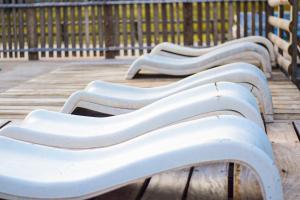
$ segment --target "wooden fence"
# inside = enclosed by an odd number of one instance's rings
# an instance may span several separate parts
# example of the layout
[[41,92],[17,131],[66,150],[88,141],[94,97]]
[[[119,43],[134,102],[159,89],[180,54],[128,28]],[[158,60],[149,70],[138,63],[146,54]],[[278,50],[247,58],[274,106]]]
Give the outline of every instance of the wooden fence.
[[148,51],[156,44],[165,41],[181,44],[201,47],[215,45],[231,39],[251,35],[265,35],[269,27],[265,17],[268,10],[267,1],[261,0],[214,0],[210,1],[204,0],[181,0],[125,1],[56,1],[37,3],[33,0],[14,0],[10,3],[0,0],[0,58],[27,58],[34,60],[46,57],[69,57],[104,56],[108,58],[113,58],[118,55],[139,55]]
[[[284,72],[291,77],[291,78],[298,87],[300,86],[300,70],[299,66],[300,62],[300,48],[297,37],[298,33],[298,14],[300,3],[296,0],[269,0],[268,2],[271,8],[270,13],[268,16],[268,22],[271,26],[270,30],[267,35],[270,40],[273,44],[275,48],[276,52],[277,62]],[[284,18],[284,12],[288,7],[289,11],[289,19]],[[274,9],[277,9],[278,16],[276,18],[274,15]],[[277,34],[274,33],[274,29],[277,29]],[[284,40],[284,34],[287,35]]]

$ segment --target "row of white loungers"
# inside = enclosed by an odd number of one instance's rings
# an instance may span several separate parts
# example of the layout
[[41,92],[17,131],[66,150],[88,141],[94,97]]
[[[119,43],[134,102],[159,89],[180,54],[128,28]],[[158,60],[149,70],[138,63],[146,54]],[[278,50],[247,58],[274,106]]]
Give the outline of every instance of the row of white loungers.
[[[83,101],[104,107],[101,112],[121,115],[104,118],[96,118],[72,115],[41,110],[35,111],[28,115],[22,124],[8,126],[0,130],[0,153],[2,160],[0,167],[0,197],[11,199],[84,199],[102,194],[132,182],[166,171],[211,162],[237,162],[249,167],[256,174],[265,199],[283,199],[280,177],[274,161],[271,145],[264,131],[264,124],[260,114],[260,108],[253,94],[255,94],[261,107],[262,112],[271,122],[272,118],[272,104],[267,103],[271,98],[265,77],[251,65],[238,63],[249,72],[240,71],[244,76],[244,80],[231,78],[223,69],[223,75],[212,76],[217,71],[202,73],[168,86],[157,88],[148,93],[138,88],[124,87],[101,82],[94,82],[87,88],[95,88],[102,92],[102,96],[95,96],[88,99],[82,96]],[[238,77],[238,64],[225,66],[236,70],[234,75]],[[74,103],[69,109],[72,110],[78,104]],[[86,89],[94,95],[93,90]],[[122,112],[118,111],[121,104]],[[224,81],[220,77],[227,77]],[[237,83],[222,82],[231,81]],[[138,98],[135,102],[133,97]]]
[[[247,166],[256,174],[261,185],[264,198],[269,199],[282,199],[282,193],[280,177],[275,165],[271,145],[263,129],[264,125],[255,98],[249,90],[237,84],[224,82],[208,84],[169,96],[131,113],[105,118],[95,118],[71,115],[47,111],[35,111],[28,116],[20,126],[7,126],[0,131],[0,155],[3,160],[0,166],[0,197],[5,198],[69,199],[83,199],[104,193],[126,184],[169,170],[210,162],[237,162]],[[200,116],[213,112],[228,114],[204,118]],[[204,96],[196,95],[200,93],[208,94]]]
[[89,118],[41,110],[33,112],[27,116],[20,126],[8,126],[0,131],[1,135],[38,144],[74,149],[84,149],[111,146],[126,141],[154,130],[187,120],[199,118],[210,113],[228,113],[242,116],[254,122],[264,130],[264,124],[260,115],[260,111],[255,98],[249,90],[244,87],[237,84],[226,82],[218,82],[216,83],[207,84],[175,94],[159,100],[140,109],[126,114],[105,118]]

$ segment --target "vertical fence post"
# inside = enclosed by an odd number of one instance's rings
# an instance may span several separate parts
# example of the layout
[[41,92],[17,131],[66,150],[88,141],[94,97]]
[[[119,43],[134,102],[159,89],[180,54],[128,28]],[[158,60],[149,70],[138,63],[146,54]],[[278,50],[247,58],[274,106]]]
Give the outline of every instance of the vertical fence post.
[[265,26],[266,33],[266,37],[268,37],[268,34],[271,32],[273,32],[273,28],[268,22],[268,16],[273,16],[274,12],[274,10],[268,3],[268,1],[266,1],[265,4],[266,8],[265,6],[266,10],[266,15],[265,19],[266,17],[265,21],[266,19],[265,23],[266,27]]
[[[38,41],[36,29],[36,15],[35,8],[27,8],[26,13],[27,22],[27,26],[28,38],[27,36],[28,47],[29,49],[38,48]],[[28,56],[29,60],[37,60],[39,59],[37,51],[29,51]],[[26,0],[26,3],[33,3],[36,1],[32,0]]]
[[[278,17],[280,18],[284,18],[284,6],[280,5],[278,8]],[[279,37],[282,38],[283,38],[283,32],[281,28],[279,27],[277,27],[277,32]],[[278,49],[279,54],[283,55],[283,50],[279,48]]]
[[145,8],[146,12],[145,10],[146,24],[146,43],[148,44],[146,44],[148,48],[147,49],[148,54],[150,51],[149,46],[150,48],[152,44],[151,37],[151,9],[150,4],[145,4]]
[[296,84],[299,89],[300,87],[300,72],[297,61],[298,55],[298,40],[297,36],[298,26],[298,10],[299,12],[298,4],[298,0],[291,0],[292,4],[291,12],[292,20],[292,28],[291,33],[292,31],[291,38],[291,59],[292,57],[291,63],[292,81]]
[[183,7],[184,23],[184,27],[183,25],[184,31],[183,29],[184,37],[184,45],[193,45],[193,3],[183,3]]
[[105,39],[105,48],[107,49],[105,52],[105,58],[107,59],[111,59],[115,58],[115,50],[109,50],[109,48],[114,47],[114,32],[113,15],[113,7],[114,6],[105,4],[104,7],[104,21]]

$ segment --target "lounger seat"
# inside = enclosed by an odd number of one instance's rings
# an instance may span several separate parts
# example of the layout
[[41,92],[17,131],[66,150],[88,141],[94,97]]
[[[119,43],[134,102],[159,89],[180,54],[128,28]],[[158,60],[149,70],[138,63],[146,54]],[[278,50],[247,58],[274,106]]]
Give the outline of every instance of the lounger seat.
[[132,79],[140,70],[145,69],[151,70],[162,74],[173,75],[188,75],[192,74],[225,64],[231,63],[238,59],[242,62],[244,57],[253,57],[259,61],[261,65],[261,68],[267,77],[269,78],[271,77],[272,69],[270,57],[268,51],[263,47],[259,45],[249,42],[244,42],[231,45],[224,48],[220,48],[213,51],[205,54],[201,56],[182,59],[173,58],[160,55],[155,55],[147,54],[142,56],[135,60],[129,68],[126,75],[126,79]]
[[[242,116],[251,120],[264,129],[264,125],[260,115],[259,108],[253,95],[246,88],[234,83],[221,82],[221,83],[208,84],[169,96],[133,112],[127,114],[104,118],[97,118],[78,116],[55,112],[43,111],[44,110],[35,111],[28,115],[21,125],[15,126],[7,126],[0,131],[0,135],[38,144],[46,145],[65,148],[79,149],[96,148],[114,145],[142,135],[154,130],[187,120],[204,117],[202,116],[216,112],[236,114]],[[111,98],[103,99],[104,103],[111,101]]]
[[225,42],[225,43],[215,46],[204,48],[192,48],[179,45],[171,43],[165,42],[159,44],[152,49],[150,54],[157,55],[170,56],[168,57],[178,58],[193,57],[200,56],[213,51],[220,48],[224,48],[231,45],[243,42],[250,42],[262,45],[264,47],[267,49],[272,63],[272,66],[276,65],[275,49],[271,41],[264,37],[260,36],[248,36],[246,37],[240,38]]
[[[256,67],[250,64],[244,63],[234,63],[203,71],[174,83],[164,86],[149,88],[141,88],[119,84],[108,83],[101,81],[94,81],[87,86],[84,91],[78,91],[72,94],[65,103],[61,111],[64,113],[71,113],[78,107],[106,114],[115,115],[127,113],[145,106],[158,100],[176,93],[195,87],[209,83],[213,83],[219,81],[225,81],[239,83],[248,87],[257,98],[260,105],[261,105],[265,122],[273,122],[273,110],[271,93],[269,89],[267,81],[263,73]],[[204,95],[203,93],[199,93],[199,95]]]
[[[151,132],[123,143],[104,148],[100,148],[81,150],[72,150],[55,148],[19,141],[6,137],[0,136],[0,154],[1,158],[0,173],[0,197],[8,199],[14,198],[23,199],[84,199],[104,193],[132,182],[141,179],[166,171],[190,166],[201,163],[216,162],[236,162],[248,166],[257,176],[263,192],[265,199],[279,200],[283,199],[280,177],[274,162],[271,145],[264,131],[258,126],[245,118],[230,116],[217,116],[183,123]],[[105,128],[99,126],[97,130],[101,133]],[[84,130],[80,134],[85,135]]]

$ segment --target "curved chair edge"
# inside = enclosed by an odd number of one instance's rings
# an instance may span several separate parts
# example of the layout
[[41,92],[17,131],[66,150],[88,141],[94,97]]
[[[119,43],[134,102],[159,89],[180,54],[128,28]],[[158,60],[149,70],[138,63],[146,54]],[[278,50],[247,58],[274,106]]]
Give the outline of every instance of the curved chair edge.
[[[91,189],[73,190],[67,190],[64,188],[70,188],[72,184],[76,185],[77,183],[71,183],[67,186],[63,184],[57,184],[54,188],[47,190],[48,194],[29,194],[25,188],[18,192],[19,197],[26,199],[31,198],[65,199],[69,198],[82,199],[99,195],[136,180],[151,176],[156,174],[175,169],[192,166],[199,163],[220,162],[236,162],[244,165],[250,168],[257,177],[265,199],[279,200],[283,200],[283,195],[280,176],[272,155],[268,155],[261,147],[265,145],[271,147],[270,142],[266,139],[262,144],[260,139],[255,137],[255,135],[250,131],[257,132],[258,129],[252,129],[252,123],[248,120],[249,129],[242,131],[245,135],[238,137],[234,134],[228,133],[224,135],[220,133],[205,139],[199,134],[201,129],[198,124],[200,120],[195,120],[159,130],[159,136],[177,134],[176,140],[165,140],[170,145],[164,145],[165,147],[176,148],[171,151],[167,150],[165,151],[154,144],[157,148],[156,152],[143,157],[142,160],[138,160],[134,161],[122,168],[113,168],[110,173],[104,175],[107,177],[117,177],[119,178],[109,179],[111,181],[99,180],[94,179],[95,183]],[[36,152],[38,146],[34,147],[34,145],[28,144],[28,149],[35,148],[35,151],[30,150],[27,152]],[[261,129],[258,134],[263,138],[268,138]],[[2,192],[1,197],[11,198],[16,193],[10,193],[13,195],[4,195]],[[183,139],[190,142],[184,142],[180,145],[175,141]],[[232,124],[236,123],[237,118],[232,118]],[[59,191],[66,191],[63,194],[54,189],[59,187]],[[149,142],[156,141],[160,144],[158,140],[148,140]],[[87,185],[84,180],[81,185]],[[17,191],[19,185],[14,187]],[[130,153],[127,158],[132,158]],[[218,119],[218,117],[210,117],[214,119]],[[242,130],[246,127],[238,127]],[[105,186],[100,184],[106,182]],[[94,167],[96,170],[101,168]],[[136,146],[128,145],[134,148]],[[128,173],[128,171],[133,172],[135,173]],[[247,137],[251,137],[250,141]],[[151,144],[149,148],[153,147]],[[143,171],[141,168],[143,165]]]

